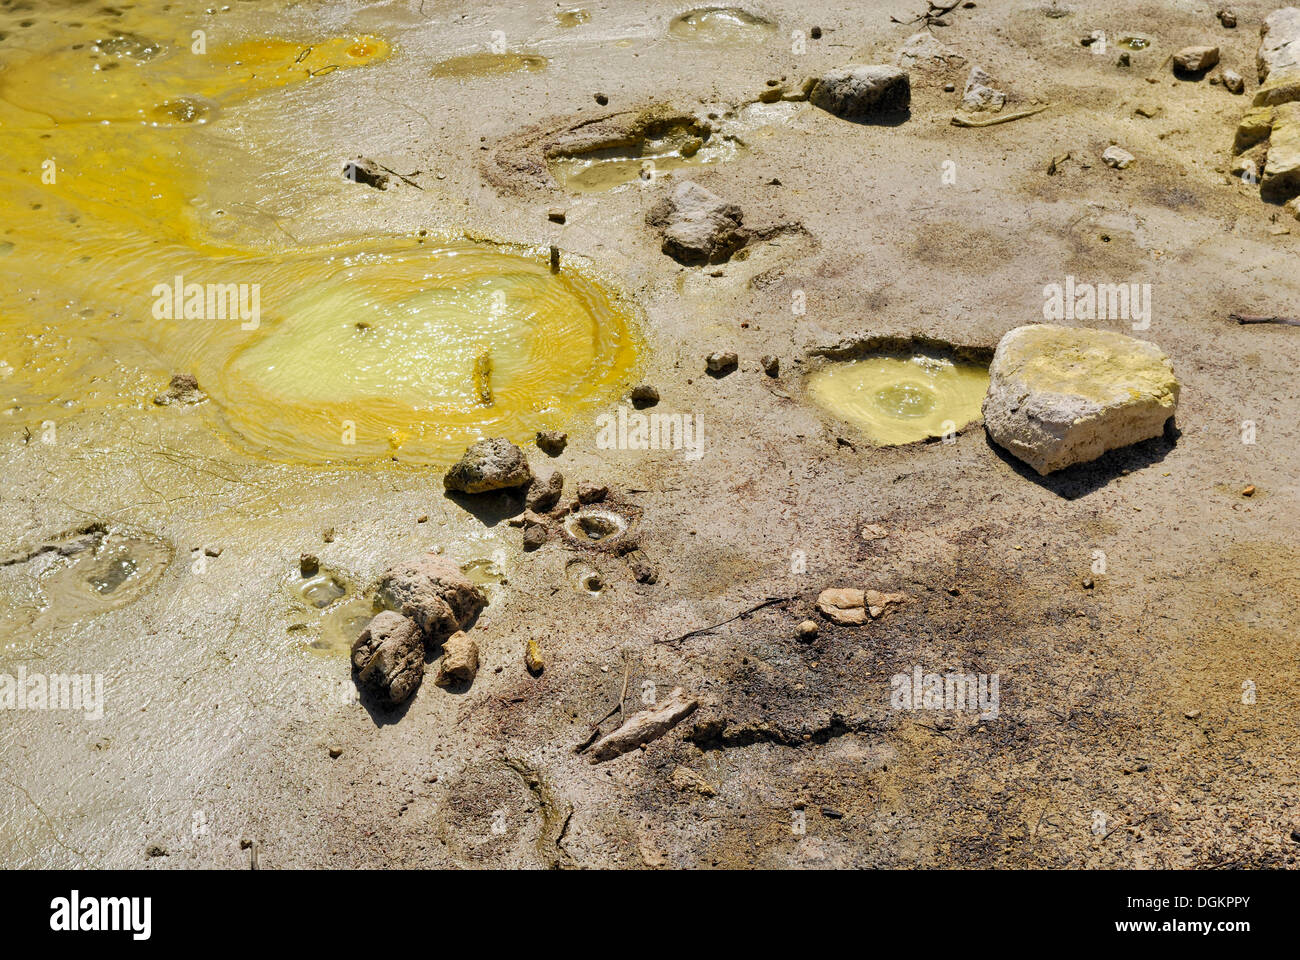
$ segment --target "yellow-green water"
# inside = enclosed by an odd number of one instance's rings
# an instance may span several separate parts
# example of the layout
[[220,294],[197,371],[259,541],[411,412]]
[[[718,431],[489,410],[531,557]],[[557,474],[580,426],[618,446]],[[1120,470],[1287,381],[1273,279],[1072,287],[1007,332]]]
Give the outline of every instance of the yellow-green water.
[[548,167],[554,178],[564,189],[577,193],[599,193],[637,180],[648,182],[658,175],[672,170],[734,160],[743,150],[738,140],[715,136],[706,139],[683,127],[671,129],[656,137],[649,137],[631,145],[595,149],[576,154],[561,154],[548,158]]
[[700,42],[738,42],[763,40],[775,33],[777,24],[761,16],[736,7],[706,7],[688,11],[674,18],[669,25],[669,34],[678,39]]
[[989,384],[988,368],[975,364],[955,362],[946,358],[919,354],[905,357],[881,356],[828,365],[810,375],[807,388],[816,402],[833,415],[860,428],[876,445],[896,445],[939,436],[957,430],[981,415],[981,405]]
[[[28,16],[32,26],[18,29],[16,15],[0,14],[0,123],[0,258],[7,280],[0,288],[0,415],[30,428],[98,406],[151,406],[172,373],[194,374],[235,444],[273,458],[309,462],[359,462],[392,456],[421,462],[448,461],[476,436],[500,433],[521,441],[543,426],[559,425],[626,375],[636,355],[628,308],[579,265],[566,261],[558,275],[548,268],[547,251],[458,238],[376,237],[310,246],[254,241],[209,200],[208,161],[235,137],[281,138],[282,129],[226,128],[228,115],[251,97],[277,97],[286,86],[348,83],[351,69],[374,67],[399,54],[376,36],[253,37],[259,18],[237,9],[208,35],[197,53],[196,24],[164,3],[150,2],[111,13],[68,5]],[[247,170],[249,206],[256,206],[257,169]]]

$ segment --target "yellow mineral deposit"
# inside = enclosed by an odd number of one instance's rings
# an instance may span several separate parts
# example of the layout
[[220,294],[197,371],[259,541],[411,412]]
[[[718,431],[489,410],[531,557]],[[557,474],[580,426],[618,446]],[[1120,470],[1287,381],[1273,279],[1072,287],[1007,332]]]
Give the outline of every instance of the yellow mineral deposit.
[[879,356],[828,365],[809,376],[808,389],[815,401],[834,416],[859,428],[877,445],[885,446],[914,442],[956,431],[981,415],[981,405],[990,380],[986,366],[959,362],[946,358],[919,354],[910,356]]
[[362,462],[397,455],[403,460],[448,462],[485,431],[523,440],[535,430],[564,420],[627,373],[636,354],[627,308],[575,263],[552,275],[544,252],[466,240],[371,239],[315,246],[232,243],[215,239],[206,171],[221,146],[208,130],[221,127],[222,112],[249,98],[294,84],[339,82],[338,71],[382,62],[393,53],[381,37],[265,38],[222,44],[195,37],[191,27],[154,4],[65,22],[41,21],[23,33],[23,47],[6,46],[7,61],[0,75],[0,251],[9,281],[0,288],[0,414],[34,420],[107,405],[148,405],[173,372],[193,373],[241,448],[278,459],[308,462]]

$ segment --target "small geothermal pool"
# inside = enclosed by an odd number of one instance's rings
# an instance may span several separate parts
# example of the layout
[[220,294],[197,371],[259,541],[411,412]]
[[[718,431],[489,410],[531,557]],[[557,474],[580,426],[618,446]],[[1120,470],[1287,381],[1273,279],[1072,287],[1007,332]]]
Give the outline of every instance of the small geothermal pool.
[[859,428],[878,446],[903,444],[936,437],[959,429],[981,416],[981,405],[990,380],[986,366],[928,354],[877,356],[830,364],[811,374],[806,387],[816,403],[834,416]]

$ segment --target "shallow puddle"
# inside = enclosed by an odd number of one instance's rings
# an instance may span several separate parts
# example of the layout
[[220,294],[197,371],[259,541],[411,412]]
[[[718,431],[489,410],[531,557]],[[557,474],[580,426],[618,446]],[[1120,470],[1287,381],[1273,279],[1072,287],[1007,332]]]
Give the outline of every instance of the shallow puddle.
[[328,608],[321,620],[319,634],[303,643],[301,647],[311,653],[325,657],[349,656],[354,642],[381,607],[371,600],[357,596]]
[[0,639],[19,629],[34,631],[61,627],[125,606],[143,595],[152,587],[173,557],[172,547],[165,541],[144,535],[111,533],[98,529],[82,534],[74,534],[46,546],[26,559],[0,565]]
[[877,445],[898,445],[951,433],[981,416],[981,405],[989,383],[987,367],[924,354],[905,356],[879,356],[828,365],[813,373],[808,380],[809,393],[819,405],[840,419],[859,427]]
[[591,19],[591,15],[590,10],[583,8],[574,8],[561,11],[556,14],[556,19],[560,26],[567,29],[575,27],[587,22]]
[[430,72],[430,77],[445,79],[451,78],[460,79],[497,75],[522,71],[534,72],[545,68],[549,61],[546,57],[534,53],[480,51],[475,53],[450,58],[436,64]]
[[548,167],[555,180],[566,190],[577,193],[600,193],[633,182],[650,182],[659,174],[677,169],[735,160],[744,150],[737,139],[695,131],[685,125],[671,128],[656,136],[649,136],[631,145],[600,148],[573,154],[562,154],[548,158]]
[[708,7],[688,11],[674,18],[669,24],[669,34],[678,39],[700,42],[730,42],[763,41],[776,32],[776,24],[762,16],[737,7]]

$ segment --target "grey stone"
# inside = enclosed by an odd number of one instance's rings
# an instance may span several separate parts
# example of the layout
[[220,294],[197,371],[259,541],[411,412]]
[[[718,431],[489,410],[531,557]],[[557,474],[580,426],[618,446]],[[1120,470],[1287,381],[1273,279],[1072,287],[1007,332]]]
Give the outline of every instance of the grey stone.
[[736,204],[727,202],[694,182],[685,181],[678,184],[668,196],[655,204],[647,214],[646,223],[659,230],[662,236],[662,252],[685,265],[698,265],[724,262],[750,240],[750,233],[743,225],[743,214]]
[[815,84],[810,95],[810,103],[844,119],[853,120],[865,120],[887,116],[906,110],[910,105],[910,78],[906,71],[898,67],[886,65],[854,65],[826,72]]
[[520,448],[504,438],[492,438],[478,441],[469,447],[461,459],[449,469],[444,477],[445,489],[472,494],[526,485],[531,482],[532,474],[523,452]]

